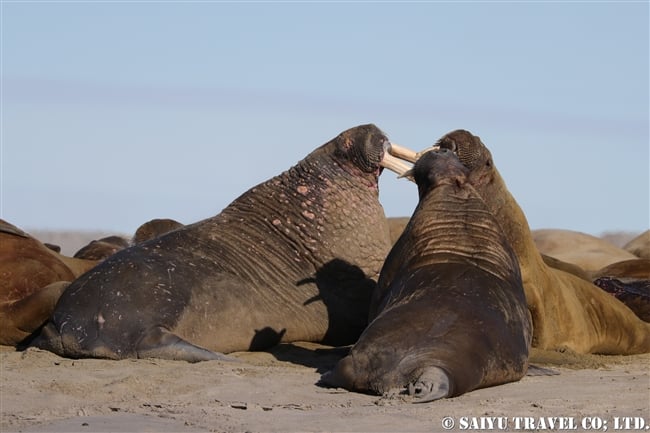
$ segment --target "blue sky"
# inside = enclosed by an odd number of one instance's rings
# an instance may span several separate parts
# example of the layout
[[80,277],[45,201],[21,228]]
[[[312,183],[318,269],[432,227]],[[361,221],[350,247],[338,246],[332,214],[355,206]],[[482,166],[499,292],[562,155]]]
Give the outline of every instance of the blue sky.
[[[351,126],[374,122],[396,142],[419,150],[453,129],[465,128],[480,136],[492,152],[497,167],[534,228],[561,228],[596,234],[612,230],[641,231],[650,227],[649,82],[649,2],[231,2],[2,2],[2,104],[0,217],[25,229],[97,229],[130,234],[142,223],[154,218],[173,218],[187,224],[214,215],[247,189],[289,168],[318,146]],[[417,202],[417,187],[386,172],[380,182],[380,199],[388,216],[410,216]]]

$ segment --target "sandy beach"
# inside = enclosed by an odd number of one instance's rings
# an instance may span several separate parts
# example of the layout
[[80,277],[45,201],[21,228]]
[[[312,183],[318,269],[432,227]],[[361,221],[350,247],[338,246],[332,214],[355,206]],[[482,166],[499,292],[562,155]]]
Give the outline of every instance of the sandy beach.
[[320,374],[333,366],[346,350],[308,343],[282,344],[271,351],[233,354],[242,362],[211,361],[192,364],[184,362],[148,359],[115,361],[94,359],[73,360],[35,349],[18,352],[7,346],[0,352],[2,379],[0,431],[5,432],[288,432],[308,431],[355,432],[427,432],[448,430],[503,431],[646,431],[650,422],[650,354],[629,356],[603,356],[534,351],[531,358],[535,365],[548,368],[559,374],[527,376],[518,382],[474,391],[458,397],[425,404],[412,404],[406,396],[390,399],[317,386]]

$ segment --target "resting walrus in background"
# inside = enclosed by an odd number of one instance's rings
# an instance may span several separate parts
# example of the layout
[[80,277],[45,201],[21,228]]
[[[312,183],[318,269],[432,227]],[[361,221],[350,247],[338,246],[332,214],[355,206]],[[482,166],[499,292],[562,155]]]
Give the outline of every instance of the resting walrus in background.
[[494,164],[490,152],[479,138],[464,130],[457,130],[446,135],[438,141],[439,148],[452,150],[470,171],[469,181],[483,198],[491,212],[500,223],[518,258],[528,305],[533,318],[533,346],[543,349],[557,349],[568,348],[578,353],[629,354],[650,352],[650,324],[643,322],[626,306],[593,284],[568,273],[548,267],[544,262],[534,243],[525,215],[509,191]]
[[83,247],[76,252],[73,257],[83,259],[100,261],[105,259],[120,250],[129,246],[129,240],[128,240],[120,236],[114,236],[116,235],[102,238],[97,240],[93,240],[88,244]]
[[611,264],[626,260],[637,259],[633,254],[601,238],[577,231],[557,229],[538,229],[531,232],[534,243],[542,254],[576,265],[587,272],[593,272]]
[[623,249],[631,253],[640,258],[646,259],[650,259],[650,230],[647,230],[641,234],[633,239],[623,246]]
[[0,344],[15,346],[44,324],[51,314],[61,293],[69,282],[97,264],[97,261],[72,258],[61,254],[12,224],[0,219]]
[[323,376],[322,384],[381,394],[391,393],[405,387],[420,402],[459,395],[475,389],[518,380],[526,374],[532,328],[516,257],[497,223],[478,194],[467,180],[468,171],[450,150],[430,151],[417,161],[412,173],[419,189],[419,204],[403,233],[388,256],[381,272],[377,288],[373,295],[370,313],[371,322],[347,356],[338,363],[333,371]]
[[175,230],[118,252],[69,286],[62,296],[51,318],[32,345],[69,357],[135,358],[151,357],[195,361],[223,358],[217,352],[265,349],[282,341],[312,341],[338,345],[353,343],[367,324],[369,300],[383,261],[390,247],[386,218],[378,199],[378,180],[383,166],[390,166],[389,140],[375,125],[364,125],[347,130],[314,151],[289,170],[247,191],[216,216]]

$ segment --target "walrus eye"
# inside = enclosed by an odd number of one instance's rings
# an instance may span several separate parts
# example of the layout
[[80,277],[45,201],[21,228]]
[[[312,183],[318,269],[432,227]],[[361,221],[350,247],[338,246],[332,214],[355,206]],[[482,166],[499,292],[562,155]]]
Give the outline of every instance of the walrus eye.
[[454,140],[448,139],[450,140],[446,140],[442,143],[441,144],[441,148],[447,149],[448,150],[454,153],[457,153],[458,148],[456,143]]

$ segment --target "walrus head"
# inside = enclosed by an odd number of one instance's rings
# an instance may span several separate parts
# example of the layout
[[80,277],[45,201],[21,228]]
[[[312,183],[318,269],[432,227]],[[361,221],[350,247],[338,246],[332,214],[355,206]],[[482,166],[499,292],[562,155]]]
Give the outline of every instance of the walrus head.
[[473,186],[479,186],[490,181],[493,164],[491,153],[478,136],[475,136],[468,131],[464,130],[457,130],[447,134],[437,141],[435,147],[442,149],[447,149],[455,153],[462,164],[469,169],[470,173],[469,177]]
[[461,162],[452,150],[445,148],[432,150],[422,155],[415,164],[412,171],[414,179],[418,187],[420,201],[431,190],[440,185],[447,184],[454,184],[461,185],[466,182],[469,171]]
[[367,124],[351,128],[338,135],[334,140],[336,145],[334,154],[338,159],[351,162],[351,168],[366,173],[372,173],[379,175],[383,168],[387,168],[399,175],[401,175],[411,168],[408,165],[391,155],[391,144],[388,138],[378,127],[373,124]]
[[457,130],[447,134],[437,141],[436,146],[441,149],[447,149],[455,153],[460,161],[470,170],[474,170],[483,165],[490,167],[492,164],[492,158],[490,153],[486,146],[481,141],[480,137],[476,136],[465,130]]
[[[455,130],[445,135],[437,141],[434,145],[416,153],[395,144],[391,147],[393,154],[410,162],[415,163],[420,160],[423,156],[432,151],[443,149],[453,152],[458,158],[458,159],[469,171],[468,177],[470,178],[473,185],[480,185],[489,182],[489,178],[488,174],[491,170],[493,166],[492,157],[490,152],[478,136],[475,136],[466,130]],[[414,170],[409,170],[400,175],[414,180]]]

